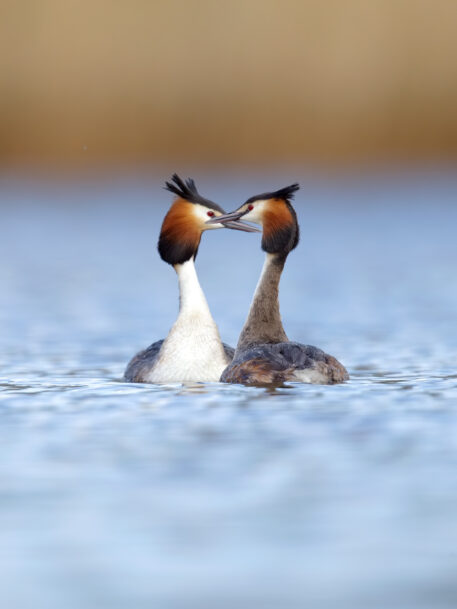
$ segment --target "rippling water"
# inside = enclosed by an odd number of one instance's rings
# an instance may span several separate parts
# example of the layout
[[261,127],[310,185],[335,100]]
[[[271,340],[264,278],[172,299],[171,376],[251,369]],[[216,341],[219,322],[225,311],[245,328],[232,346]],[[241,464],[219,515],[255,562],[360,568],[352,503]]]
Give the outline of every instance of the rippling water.
[[[212,608],[437,608],[457,606],[457,179],[447,174],[409,175],[326,181],[304,176],[296,205],[302,230],[300,247],[290,256],[281,287],[282,311],[289,337],[318,346],[340,358],[352,377],[345,385],[330,387],[292,385],[272,391],[215,384],[180,386],[129,385],[120,381],[126,361],[139,349],[165,335],[177,312],[177,287],[173,271],[158,259],[155,249],[158,229],[170,197],[160,189],[162,177],[148,180],[120,179],[55,184],[4,178],[1,183],[0,298],[0,589],[4,608],[82,609],[96,607]],[[236,343],[262,263],[258,236],[216,230],[204,236],[197,263],[199,275],[224,340]],[[257,191],[281,186],[301,176],[261,176],[200,179],[201,191],[230,210]]]

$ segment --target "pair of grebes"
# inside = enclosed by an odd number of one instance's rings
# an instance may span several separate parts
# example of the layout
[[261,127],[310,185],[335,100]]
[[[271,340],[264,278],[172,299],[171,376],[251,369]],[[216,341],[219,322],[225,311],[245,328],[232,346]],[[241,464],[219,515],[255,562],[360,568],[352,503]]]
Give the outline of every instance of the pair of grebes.
[[[296,184],[271,192],[253,196],[234,212],[226,214],[220,206],[200,195],[192,179],[183,180],[175,173],[170,182],[166,182],[166,189],[177,197],[163,220],[157,248],[162,259],[173,266],[178,276],[180,298],[179,315],[166,338],[156,342],[133,358],[127,366],[124,380],[141,383],[212,382],[239,383],[249,385],[277,385],[289,381],[322,384],[340,383],[348,378],[348,373],[341,363],[318,348],[289,341],[282,324],[279,308],[278,292],[280,278],[288,255],[299,243],[299,229],[296,213],[291,202],[300,185]],[[249,232],[261,232],[240,218],[260,225],[262,229],[262,248],[267,255],[247,318],[235,350],[223,343],[199,282],[194,264],[203,230],[227,228]]]

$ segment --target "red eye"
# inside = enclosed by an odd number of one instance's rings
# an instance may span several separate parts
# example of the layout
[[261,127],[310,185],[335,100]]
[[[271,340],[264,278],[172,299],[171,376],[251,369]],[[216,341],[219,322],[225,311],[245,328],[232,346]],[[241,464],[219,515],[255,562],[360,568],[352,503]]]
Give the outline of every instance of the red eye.
[[254,205],[250,204],[248,206],[248,210],[251,211],[254,209]]
[[208,211],[207,214],[209,217],[213,217],[215,215],[213,211]]

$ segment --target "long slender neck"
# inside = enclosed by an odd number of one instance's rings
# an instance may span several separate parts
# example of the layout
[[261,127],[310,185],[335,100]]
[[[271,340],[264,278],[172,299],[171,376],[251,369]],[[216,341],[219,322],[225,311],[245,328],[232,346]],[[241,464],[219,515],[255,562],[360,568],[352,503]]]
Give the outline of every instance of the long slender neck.
[[183,316],[198,314],[200,316],[211,316],[208,304],[199,282],[193,258],[183,263],[175,265],[175,269],[178,276],[179,290],[179,302],[180,302],[178,319]]
[[248,316],[239,338],[237,350],[243,349],[257,344],[289,341],[282,324],[279,307],[279,283],[287,256],[275,254],[267,254],[260,278],[258,282]]
[[226,355],[216,324],[212,317],[205,297],[198,281],[193,259],[180,264],[173,265],[178,275],[180,298],[179,314],[162,345],[156,361],[147,378],[151,382],[218,381],[224,369],[228,364],[231,358]]

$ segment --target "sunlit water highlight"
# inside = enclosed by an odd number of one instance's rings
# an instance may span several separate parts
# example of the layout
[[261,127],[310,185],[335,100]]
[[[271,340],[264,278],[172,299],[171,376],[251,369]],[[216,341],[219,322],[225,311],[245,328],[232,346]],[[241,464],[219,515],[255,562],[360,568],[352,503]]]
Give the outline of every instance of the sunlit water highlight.
[[[303,235],[298,249],[290,257],[281,286],[282,311],[289,337],[321,347],[341,359],[352,376],[347,384],[330,387],[292,385],[274,390],[221,385],[155,386],[125,384],[120,380],[126,362],[135,351],[164,336],[177,313],[177,287],[173,271],[154,252],[158,229],[169,200],[158,179],[99,181],[53,186],[4,178],[1,186],[0,295],[0,587],[4,608],[86,609],[94,607],[221,608],[245,607],[434,608],[457,606],[457,180],[445,175],[326,181],[305,178],[296,202]],[[199,275],[224,340],[235,344],[263,261],[258,236],[225,231],[204,235],[197,263]],[[201,191],[231,210],[249,195],[296,180],[297,176],[200,179]]]

